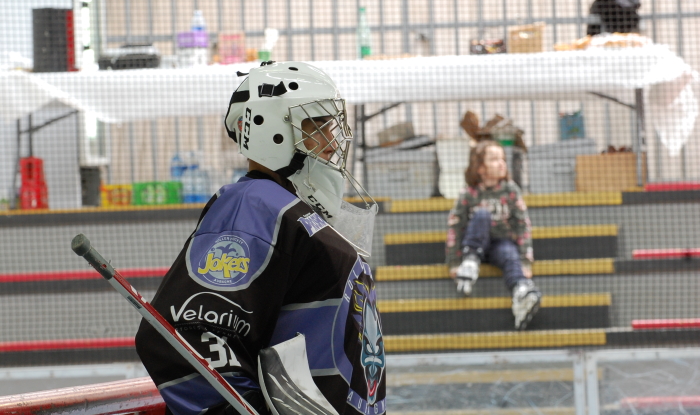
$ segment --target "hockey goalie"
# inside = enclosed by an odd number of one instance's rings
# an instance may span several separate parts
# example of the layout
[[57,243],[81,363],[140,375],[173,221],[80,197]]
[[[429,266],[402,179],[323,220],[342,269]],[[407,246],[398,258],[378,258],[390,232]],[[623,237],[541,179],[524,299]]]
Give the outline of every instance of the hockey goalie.
[[[267,63],[251,70],[231,97],[225,121],[226,130],[249,161],[249,172],[239,182],[222,187],[207,203],[194,230],[157,291],[151,304],[259,414],[297,413],[380,414],[385,413],[385,352],[373,276],[363,257],[369,255],[377,206],[345,168],[352,134],[348,125],[345,103],[333,81],[321,69],[299,62]],[[137,351],[166,403],[169,413],[181,415],[237,413],[149,324],[142,322],[136,337]],[[360,208],[342,200],[347,181],[357,190],[365,202]]]

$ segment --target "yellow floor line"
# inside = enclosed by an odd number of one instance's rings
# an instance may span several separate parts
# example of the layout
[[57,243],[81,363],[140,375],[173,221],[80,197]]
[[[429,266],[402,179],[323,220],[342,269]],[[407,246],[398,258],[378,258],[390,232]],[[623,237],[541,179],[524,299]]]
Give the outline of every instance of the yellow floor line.
[[[535,194],[528,194],[523,197],[528,207],[586,206],[601,205],[622,205],[622,192],[571,192],[569,193]],[[439,211],[449,211],[454,205],[456,199],[436,198],[431,198],[427,199],[401,200],[391,200],[391,208],[388,210],[392,213],[420,212]]]
[[[532,227],[532,239],[570,238],[577,237],[617,236],[618,232],[618,226],[613,224],[608,224],[604,225],[584,225],[568,226],[546,227]],[[446,231],[427,231],[423,232],[399,233],[384,234],[384,241],[385,245],[413,244],[422,243],[444,243],[446,238]]]
[[[377,306],[382,313],[417,312],[463,310],[510,309],[512,299],[508,297],[487,297],[485,298],[442,298],[420,299],[379,300]],[[560,307],[576,307],[609,306],[612,302],[610,293],[594,293],[590,294],[544,295],[541,302],[541,308]]]
[[418,212],[441,211],[449,211],[453,206],[456,199],[434,198],[428,199],[402,200],[392,200],[389,212],[394,213]]
[[[555,260],[536,261],[533,266],[533,276],[605,274],[611,274],[615,272],[613,258],[601,258],[597,259]],[[393,266],[379,266],[376,271],[376,281],[397,281],[420,280],[449,279],[449,271],[447,266],[443,264],[433,265]],[[482,264],[480,271],[480,277],[499,277],[503,274],[499,269],[487,264]]]
[[622,192],[573,192],[571,193],[537,194],[529,194],[524,196],[524,200],[529,208],[536,207],[576,206],[609,205],[622,205]]
[[27,210],[14,210],[2,212],[2,216],[17,216],[28,215],[51,214],[74,214],[102,212],[117,212],[140,211],[167,210],[174,210],[201,209],[206,205],[194,203],[192,204],[178,204],[156,205],[151,205],[135,206],[131,205],[103,207],[85,207],[77,209],[49,209]]
[[428,335],[390,335],[384,336],[386,352],[411,352],[449,350],[491,349],[526,348],[540,348],[601,345],[606,345],[606,334],[604,330],[588,329],[581,330],[569,330],[517,332],[475,333]]
[[[387,373],[387,386],[394,387],[421,385],[466,384],[472,383],[521,382],[573,382],[574,378],[573,369],[569,368],[560,368],[556,369],[499,370],[480,370],[482,371],[452,369],[444,372]],[[602,369],[598,369],[598,377],[602,378]]]

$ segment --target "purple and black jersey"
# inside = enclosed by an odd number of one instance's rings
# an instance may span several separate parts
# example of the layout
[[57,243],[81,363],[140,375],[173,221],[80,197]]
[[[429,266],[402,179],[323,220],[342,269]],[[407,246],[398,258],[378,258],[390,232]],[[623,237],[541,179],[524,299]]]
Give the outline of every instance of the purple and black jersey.
[[[242,394],[259,388],[257,381],[257,357],[259,350],[292,338],[299,332],[305,335],[310,369],[316,385],[340,414],[380,414],[385,412],[385,354],[373,278],[369,266],[343,238],[306,204],[274,181],[264,179],[262,174],[254,173],[234,184],[224,186],[207,204],[195,231],[188,240],[155,295],[152,304],[202,356]],[[223,398],[146,322],[142,322],[136,337],[137,351],[171,411],[177,415],[198,414],[208,408],[207,414],[220,413],[225,405]]]

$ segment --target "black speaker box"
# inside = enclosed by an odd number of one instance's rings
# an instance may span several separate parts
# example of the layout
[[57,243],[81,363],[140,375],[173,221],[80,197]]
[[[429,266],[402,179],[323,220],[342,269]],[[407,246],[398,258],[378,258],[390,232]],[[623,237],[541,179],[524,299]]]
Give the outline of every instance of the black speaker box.
[[34,72],[58,72],[75,71],[75,58],[73,9],[40,8],[32,10],[33,26],[33,44]]

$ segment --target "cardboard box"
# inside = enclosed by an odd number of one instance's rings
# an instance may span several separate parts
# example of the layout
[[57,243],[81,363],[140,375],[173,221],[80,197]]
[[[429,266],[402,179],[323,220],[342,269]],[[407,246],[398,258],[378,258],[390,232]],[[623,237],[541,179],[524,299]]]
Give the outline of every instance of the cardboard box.
[[101,185],[101,206],[105,207],[122,206],[132,205],[132,184],[114,184],[112,185]]
[[[576,190],[584,192],[599,191],[626,191],[637,187],[637,154],[633,152],[624,152],[620,153],[610,153],[594,155],[581,155],[576,157]],[[642,153],[642,173],[643,185],[646,184],[646,154]]]
[[230,64],[244,62],[246,59],[245,36],[244,32],[237,32],[233,33],[220,33],[218,43],[219,59],[221,64]]
[[509,27],[508,53],[534,53],[543,52],[543,42],[545,23],[541,22],[540,22],[527,25]]
[[138,182],[132,184],[132,204],[137,206],[148,205],[158,205],[177,204],[182,203],[183,199],[182,191],[183,187],[182,183],[178,181],[159,181],[155,182]]

